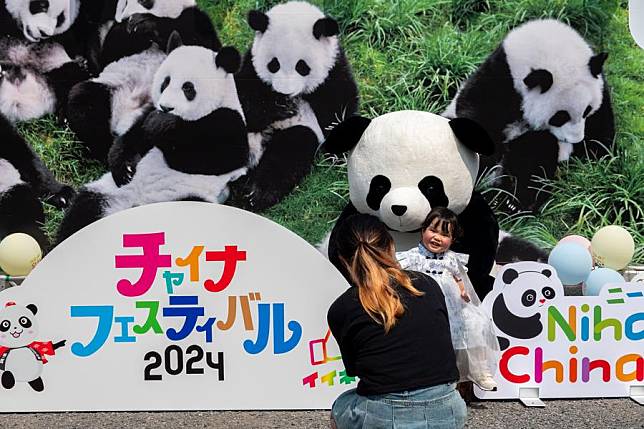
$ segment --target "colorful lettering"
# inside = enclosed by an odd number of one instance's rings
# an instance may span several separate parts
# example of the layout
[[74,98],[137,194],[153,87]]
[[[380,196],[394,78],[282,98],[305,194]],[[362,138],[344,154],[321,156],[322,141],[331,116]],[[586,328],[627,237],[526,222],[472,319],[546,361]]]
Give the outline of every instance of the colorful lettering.
[[140,277],[134,284],[126,279],[122,279],[117,282],[117,291],[124,296],[129,297],[134,297],[143,295],[149,290],[153,283],[159,268],[167,267],[171,267],[171,255],[160,255],[160,246],[165,244],[165,237],[164,233],[153,233],[149,234],[123,234],[123,246],[127,248],[137,247],[141,247],[143,251],[143,255],[115,255],[115,268],[141,268],[142,272]]

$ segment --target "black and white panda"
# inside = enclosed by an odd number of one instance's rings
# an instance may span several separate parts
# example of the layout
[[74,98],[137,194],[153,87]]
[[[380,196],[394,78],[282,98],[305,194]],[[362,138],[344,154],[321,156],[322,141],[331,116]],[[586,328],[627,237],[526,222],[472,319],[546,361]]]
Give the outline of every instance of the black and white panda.
[[497,219],[488,204],[474,188],[479,164],[479,154],[491,154],[493,143],[482,128],[469,119],[448,119],[431,113],[415,111],[400,111],[386,114],[371,120],[358,116],[347,119],[332,130],[322,148],[326,153],[339,154],[350,151],[347,164],[350,202],[340,216],[330,237],[328,251],[329,259],[337,268],[342,266],[337,257],[334,244],[337,227],[344,218],[356,213],[375,215],[386,224],[395,240],[397,251],[404,251],[417,246],[420,240],[420,227],[433,207],[447,207],[456,213],[464,234],[451,249],[457,252],[469,254],[468,274],[478,295],[482,298],[491,290],[493,282],[490,273],[494,264],[499,232]]
[[0,41],[0,112],[13,122],[25,121],[39,118],[47,114],[57,113],[59,117],[63,117],[69,91],[75,84],[90,77],[84,59],[80,57],[72,59],[61,44],[48,41],[33,43],[11,37],[2,37]]
[[186,45],[192,45],[201,46],[216,51],[222,47],[216,31],[208,15],[198,7],[195,0],[118,0],[114,15],[114,19],[104,25],[100,31],[100,52],[96,55],[101,68],[122,58],[142,52],[148,49],[154,44],[161,47],[166,47],[170,36],[174,31],[178,32]]
[[73,189],[57,181],[53,175],[8,120],[0,115],[0,177],[0,240],[7,235],[18,232],[26,233],[36,239],[43,250],[48,249],[48,241],[42,229],[45,219],[40,198],[59,208],[65,207],[71,200],[74,194]]
[[80,13],[81,5],[81,0],[4,0],[0,6],[0,35],[7,35],[18,38],[23,38],[31,42],[37,42],[61,35],[71,29]]
[[541,187],[531,176],[553,178],[558,162],[569,160],[570,155],[599,157],[612,147],[614,138],[614,121],[609,92],[602,70],[607,54],[594,54],[587,42],[571,27],[553,18],[528,22],[509,32],[501,44],[463,85],[443,115],[449,118],[462,117],[474,120],[482,125],[489,133],[496,145],[495,156],[483,157],[481,175],[495,167],[498,175],[511,176],[500,187],[517,195],[516,207],[510,207],[510,211],[539,209],[540,201],[536,189]]
[[165,53],[158,48],[166,47],[172,31],[178,32],[186,44],[201,46],[217,51],[221,46],[216,32],[208,16],[196,7],[194,0],[179,1],[173,0],[120,0],[115,10],[115,21],[109,22],[103,30],[99,67],[102,71],[98,77],[80,83],[73,88],[69,96],[67,115],[69,126],[88,149],[90,157],[104,161],[115,138],[124,135],[135,122],[152,109],[150,90],[154,74],[165,58]]
[[237,95],[233,73],[239,69],[241,57],[235,48],[222,48],[218,53],[199,46],[180,46],[179,36],[171,38],[169,46],[170,53],[155,75],[152,95],[155,109],[116,142],[110,154],[112,171],[98,180],[83,187],[64,217],[58,233],[59,242],[85,226],[115,212],[150,203],[181,200],[193,200],[217,203],[225,201],[228,195],[227,184],[246,173],[249,151],[247,132],[242,109]]
[[255,211],[263,210],[276,204],[296,187],[310,170],[317,149],[333,125],[356,112],[358,107],[358,90],[338,37],[339,29],[337,22],[309,3],[298,1],[292,1],[275,6],[265,13],[253,9],[248,16],[248,23],[255,32],[254,43],[245,56],[242,69],[236,76],[237,86],[249,129],[251,146],[250,173],[236,184],[234,203]]
[[39,325],[35,316],[38,310],[35,304],[29,304],[25,306],[18,305],[14,302],[8,302],[0,311],[0,383],[4,389],[12,389],[17,382],[27,382],[35,391],[40,392],[44,390],[44,383],[41,377],[43,370],[43,365],[48,362],[47,356],[55,355],[56,350],[66,345],[66,339],[55,343],[50,341],[46,342],[36,341],[39,334]]
[[69,94],[67,109],[67,118],[69,126],[87,149],[90,157],[105,162],[115,137],[123,136],[140,118],[145,116],[152,108],[152,83],[156,72],[166,57],[166,53],[155,46],[140,53],[126,57],[108,65],[99,76],[76,84]]
[[528,261],[506,265],[497,275],[492,291],[485,299],[482,304],[492,319],[496,328],[500,346],[502,350],[506,349],[510,343],[509,338],[524,340],[537,337],[543,331],[542,308],[548,305],[564,296],[564,288],[554,269],[546,264]]

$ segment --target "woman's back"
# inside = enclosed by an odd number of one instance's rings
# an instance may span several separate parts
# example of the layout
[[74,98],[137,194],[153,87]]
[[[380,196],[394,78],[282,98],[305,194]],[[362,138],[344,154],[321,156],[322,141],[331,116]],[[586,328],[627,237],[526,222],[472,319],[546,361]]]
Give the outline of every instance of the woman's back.
[[420,273],[407,272],[411,279],[414,287],[424,294],[416,296],[399,286],[395,286],[405,310],[387,334],[382,324],[376,322],[362,306],[358,296],[358,286],[351,287],[333,303],[328,313],[328,322],[334,336],[338,341],[348,375],[360,377],[357,393],[361,395],[370,395],[406,391],[458,381],[458,373],[450,337],[447,310],[442,292],[434,280]]

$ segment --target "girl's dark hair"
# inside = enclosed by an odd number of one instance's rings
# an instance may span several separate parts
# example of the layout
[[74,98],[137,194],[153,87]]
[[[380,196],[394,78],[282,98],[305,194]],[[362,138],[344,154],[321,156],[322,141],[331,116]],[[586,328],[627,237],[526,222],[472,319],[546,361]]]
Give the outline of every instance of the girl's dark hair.
[[439,232],[450,237],[455,240],[462,236],[462,231],[458,221],[457,215],[449,209],[444,207],[435,207],[428,215],[422,224],[422,231],[433,225],[436,227]]
[[384,326],[385,332],[389,331],[404,312],[404,307],[396,290],[392,285],[396,283],[414,295],[419,296],[423,294],[413,286],[409,277],[401,268],[395,257],[395,249],[394,242],[385,225],[373,215],[357,214],[349,217],[340,223],[337,230],[335,243],[339,258],[346,269],[352,281],[358,288],[359,298],[362,306],[373,319]]

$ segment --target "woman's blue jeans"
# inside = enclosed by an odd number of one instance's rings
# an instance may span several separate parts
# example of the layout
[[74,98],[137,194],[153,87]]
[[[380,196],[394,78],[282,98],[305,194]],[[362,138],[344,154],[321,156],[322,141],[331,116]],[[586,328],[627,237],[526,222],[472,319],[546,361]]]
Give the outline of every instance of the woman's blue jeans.
[[338,429],[352,429],[356,428],[375,429],[424,429],[428,428],[445,429],[459,429],[464,426],[467,415],[467,411],[465,403],[455,388],[455,382],[412,391],[370,396],[359,396],[354,389],[343,393],[337,398],[332,407],[332,414]]

